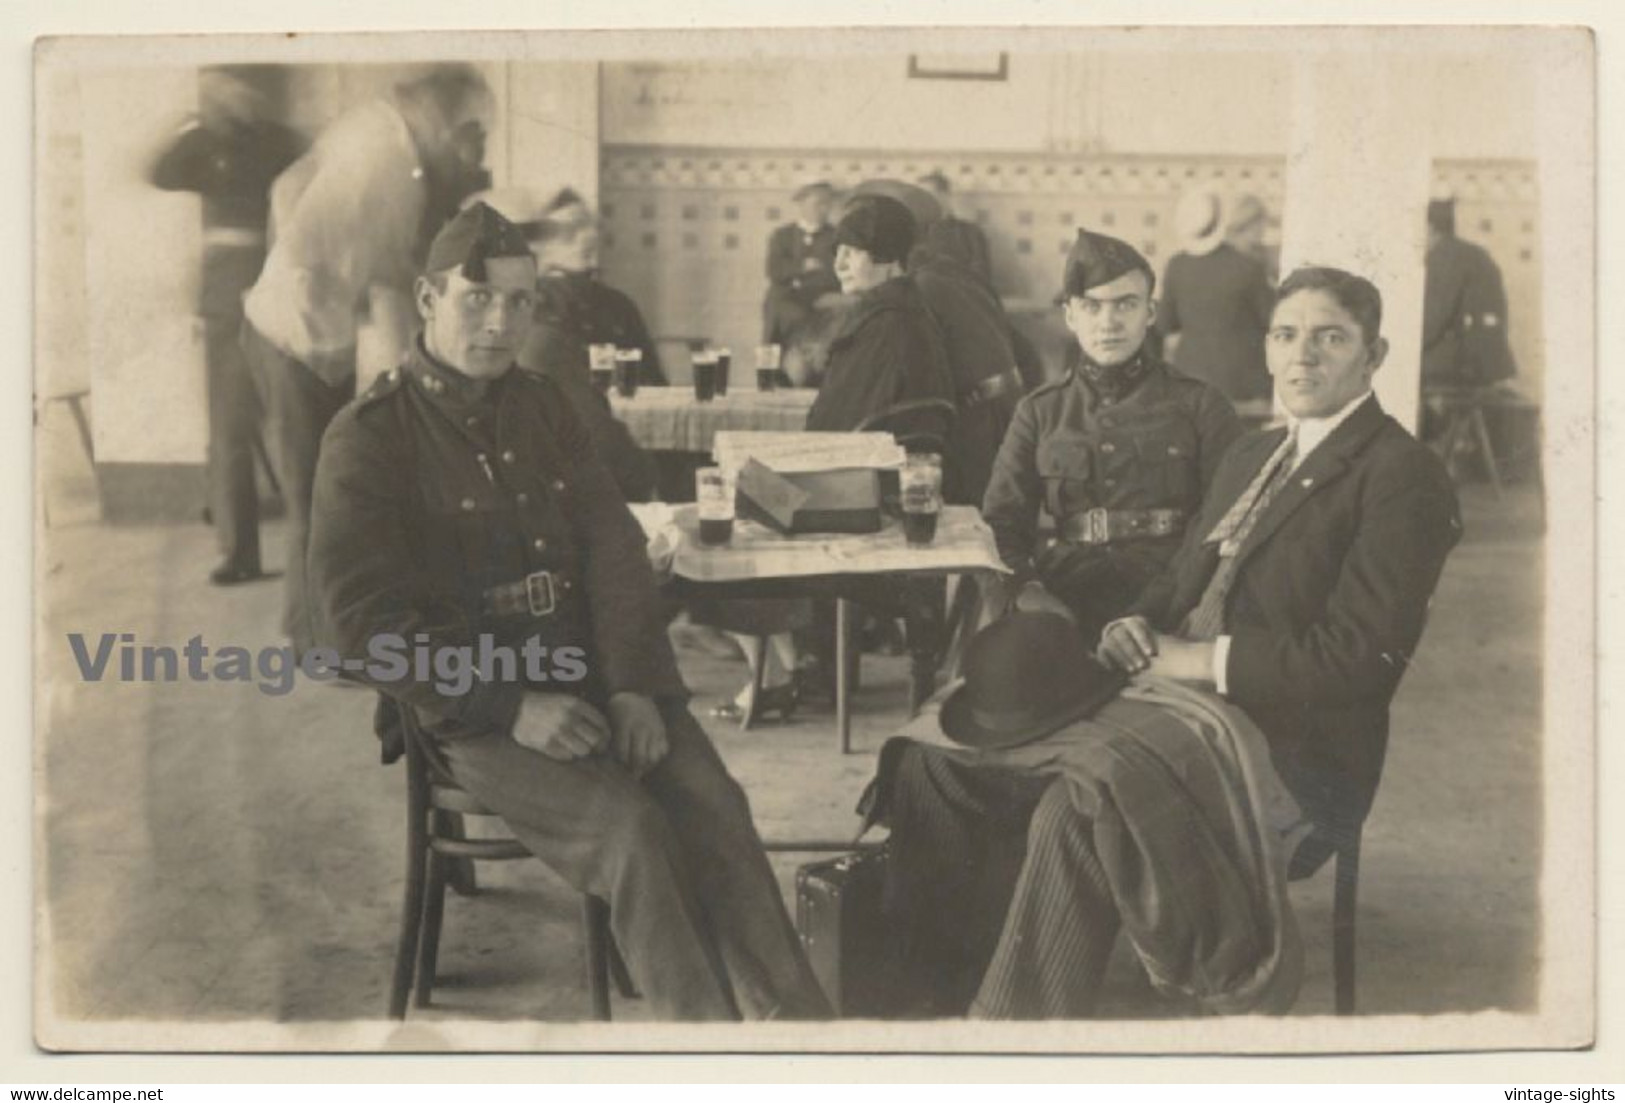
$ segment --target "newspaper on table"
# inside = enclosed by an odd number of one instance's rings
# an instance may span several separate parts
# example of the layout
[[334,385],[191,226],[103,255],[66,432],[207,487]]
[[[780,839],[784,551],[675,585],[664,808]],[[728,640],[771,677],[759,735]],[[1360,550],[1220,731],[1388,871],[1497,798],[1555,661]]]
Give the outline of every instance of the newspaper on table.
[[890,433],[884,432],[723,430],[714,435],[713,454],[718,466],[737,472],[751,458],[780,474],[805,473],[856,468],[901,469],[907,452]]

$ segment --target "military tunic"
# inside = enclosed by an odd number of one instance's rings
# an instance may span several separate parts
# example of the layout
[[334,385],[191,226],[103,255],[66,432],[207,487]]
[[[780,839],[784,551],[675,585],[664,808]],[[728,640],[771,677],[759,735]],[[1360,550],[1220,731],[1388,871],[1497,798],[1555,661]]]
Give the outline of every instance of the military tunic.
[[539,281],[535,325],[517,360],[521,367],[586,385],[590,383],[589,345],[606,343],[642,352],[639,382],[647,386],[667,383],[656,348],[645,321],[635,302],[626,294],[601,282],[591,273],[568,273],[545,276]]
[[[609,901],[613,932],[655,1014],[676,1019],[819,1015],[826,1006],[798,944],[741,791],[688,711],[641,532],[556,383],[516,369],[488,382],[474,381],[430,359],[419,342],[404,363],[337,415],[323,441],[312,514],[310,582],[318,640],[347,659],[368,658],[370,642],[386,632],[431,649],[479,647],[481,634],[518,652],[526,642],[581,648],[588,675],[581,681],[507,679],[476,683],[464,694],[410,668],[399,681],[368,672],[388,703],[417,709],[447,771],[478,800],[505,819],[516,837],[577,890]],[[629,691],[655,699],[667,727],[669,754],[641,780],[605,753],[562,762],[517,744],[511,733],[527,692],[578,694],[602,711],[613,694]],[[536,605],[495,603],[494,592],[533,578]]]
[[[1221,456],[1243,428],[1227,400],[1216,390],[1153,360],[1135,386],[1115,401],[1103,398],[1075,368],[1022,399],[1001,448],[982,508],[1004,562],[1014,572],[1010,591],[1035,578],[1073,610],[1085,634],[1092,638],[1138,596],[1140,589],[1170,561],[1180,542],[1185,520],[1195,515]],[[1176,510],[1181,520],[1169,531],[1090,544],[1062,538],[1046,544],[1039,539],[1038,517],[1041,506],[1064,531],[1091,510],[1128,511]]]
[[1476,244],[1448,236],[1431,247],[1426,259],[1424,298],[1422,372],[1423,382],[1432,385],[1474,385],[1495,383],[1513,377],[1517,370],[1508,339],[1508,304],[1501,271],[1488,252]]
[[839,292],[840,286],[833,269],[836,246],[835,227],[826,224],[809,233],[795,222],[779,226],[770,236],[766,264],[769,286],[763,305],[763,340],[767,343],[790,344],[814,314],[817,300],[826,294]]

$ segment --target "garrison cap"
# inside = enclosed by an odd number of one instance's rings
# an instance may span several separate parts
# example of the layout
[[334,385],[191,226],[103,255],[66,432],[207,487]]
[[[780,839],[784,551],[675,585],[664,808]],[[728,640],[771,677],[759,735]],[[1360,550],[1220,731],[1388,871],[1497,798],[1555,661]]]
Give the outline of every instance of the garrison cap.
[[474,202],[461,211],[442,228],[431,243],[425,267],[430,274],[458,268],[468,280],[483,282],[487,279],[485,260],[508,257],[532,258],[532,254],[524,232],[485,202]]
[[836,195],[836,190],[832,184],[822,179],[799,186],[792,194],[792,201],[799,203],[805,198],[816,193],[820,193],[832,198]]
[[1110,282],[1131,271],[1139,270],[1145,273],[1149,282],[1154,286],[1155,275],[1148,261],[1132,246],[1116,238],[1080,229],[1066,259],[1063,273],[1062,290],[1056,301],[1063,303],[1073,297],[1081,296],[1091,288]]

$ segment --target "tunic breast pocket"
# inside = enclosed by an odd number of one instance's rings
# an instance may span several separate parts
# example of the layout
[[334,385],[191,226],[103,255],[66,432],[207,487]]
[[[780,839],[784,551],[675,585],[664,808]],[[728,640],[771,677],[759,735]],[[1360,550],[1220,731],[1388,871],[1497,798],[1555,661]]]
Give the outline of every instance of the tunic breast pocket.
[[1187,425],[1169,425],[1138,436],[1135,442],[1138,464],[1145,475],[1144,484],[1147,492],[1157,498],[1149,507],[1194,509],[1200,502],[1201,493],[1199,448],[1195,431]]
[[482,589],[500,581],[508,581],[523,574],[514,561],[514,519],[511,505],[497,500],[496,496],[472,489],[444,488],[428,502],[430,571],[456,578],[471,589]]
[[1094,505],[1091,481],[1093,474],[1093,457],[1089,438],[1074,434],[1059,434],[1045,439],[1039,444],[1036,454],[1036,468],[1043,482],[1046,506],[1052,516],[1059,518]]

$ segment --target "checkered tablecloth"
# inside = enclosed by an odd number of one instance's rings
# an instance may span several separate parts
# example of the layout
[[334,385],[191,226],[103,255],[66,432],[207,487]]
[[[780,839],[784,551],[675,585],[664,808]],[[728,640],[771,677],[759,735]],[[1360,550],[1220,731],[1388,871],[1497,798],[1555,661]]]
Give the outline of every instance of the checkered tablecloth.
[[[638,444],[648,450],[668,450],[712,454],[714,434],[720,430],[798,431],[804,428],[808,411],[818,392],[814,389],[789,389],[761,392],[740,389],[736,380],[728,395],[699,403],[691,386],[641,387],[631,400],[612,392],[610,399],[614,415],[622,421]],[[743,381],[753,386],[753,379]]]

